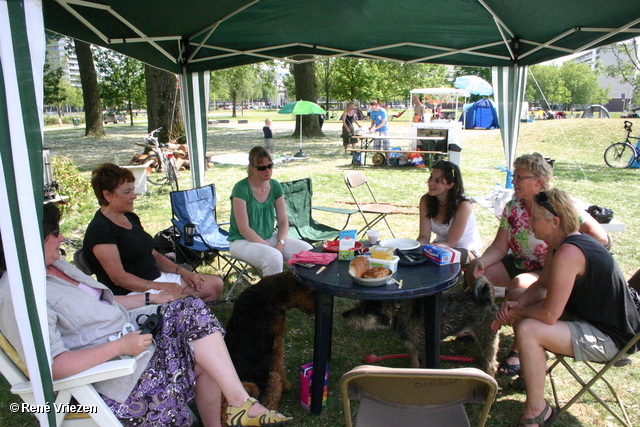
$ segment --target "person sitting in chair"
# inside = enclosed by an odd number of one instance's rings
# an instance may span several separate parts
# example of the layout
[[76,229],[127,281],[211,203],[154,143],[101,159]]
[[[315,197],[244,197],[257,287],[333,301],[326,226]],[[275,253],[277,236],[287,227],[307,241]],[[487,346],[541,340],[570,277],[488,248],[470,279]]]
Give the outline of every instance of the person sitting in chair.
[[[43,226],[49,342],[52,360],[51,368],[53,379],[65,378],[120,356],[136,356],[137,368],[133,374],[98,382],[94,386],[112,412],[126,426],[183,426],[192,425],[189,403],[195,401],[203,425],[217,427],[221,425],[221,391],[228,401],[227,426],[278,426],[290,424],[292,419],[264,407],[248,395],[238,377],[223,338],[224,331],[218,320],[200,298],[176,293],[165,293],[115,296],[107,287],[60,258],[60,244],[64,238],[59,229],[60,212],[53,203],[44,205]],[[0,329],[24,360],[11,297],[9,282],[5,275],[0,282]],[[136,331],[126,332],[140,314],[149,314],[160,313],[159,325],[154,334]]]
[[96,213],[86,231],[83,244],[89,265],[96,275],[99,281],[105,284],[117,295],[123,295],[131,292],[166,291],[198,296],[207,302],[219,299],[223,286],[222,280],[216,276],[199,274],[186,270],[155,250],[152,236],[147,233],[142,226],[139,217],[133,212],[135,199],[134,186],[135,179],[132,171],[106,162],[92,172],[92,187],[101,207]]
[[[573,357],[578,361],[606,362],[613,358],[640,329],[640,317],[628,285],[618,265],[605,247],[589,235],[579,232],[579,219],[574,205],[566,193],[558,189],[539,192],[533,198],[529,223],[536,238],[546,241],[549,246],[545,262],[537,279],[517,299],[503,302],[491,328],[497,332],[505,322],[512,323],[520,355],[521,375],[525,383],[527,393],[523,415],[518,425],[523,427],[548,425],[555,419],[555,413],[544,400],[544,387],[547,370],[545,350]],[[633,353],[640,348],[638,343],[628,353]]]
[[[249,154],[248,177],[241,180],[234,185],[231,195],[231,210],[229,234],[229,248],[231,255],[240,259],[261,270],[264,277],[282,272],[284,262],[303,250],[309,250],[313,247],[304,241],[293,238],[287,237],[289,225],[284,197],[284,192],[280,183],[272,177],[273,161],[268,151],[263,147],[258,146],[251,149]],[[277,221],[277,231],[274,232],[274,225]]]

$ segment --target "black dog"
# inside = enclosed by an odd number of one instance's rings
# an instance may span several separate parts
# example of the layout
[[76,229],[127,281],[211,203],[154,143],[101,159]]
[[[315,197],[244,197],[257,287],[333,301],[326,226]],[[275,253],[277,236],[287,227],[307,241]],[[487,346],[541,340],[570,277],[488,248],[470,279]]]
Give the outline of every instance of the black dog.
[[257,398],[265,407],[277,410],[282,392],[289,391],[292,387],[285,374],[283,341],[286,328],[286,311],[295,308],[307,314],[315,313],[315,292],[299,283],[289,271],[275,275],[266,277],[242,292],[235,303],[226,327],[225,341],[238,375],[250,395]]
[[[442,302],[441,329],[440,333],[441,339],[466,333],[470,334],[480,346],[484,359],[484,370],[491,375],[495,375],[498,365],[496,358],[499,345],[499,335],[490,329],[498,308],[492,300],[493,286],[483,275],[476,280],[473,291],[452,291],[443,293]],[[424,306],[420,300],[385,301],[360,301],[354,308],[342,314],[348,326],[358,329],[369,330],[380,328],[392,328],[400,340],[409,350],[412,367],[419,367],[419,355],[424,355]]]

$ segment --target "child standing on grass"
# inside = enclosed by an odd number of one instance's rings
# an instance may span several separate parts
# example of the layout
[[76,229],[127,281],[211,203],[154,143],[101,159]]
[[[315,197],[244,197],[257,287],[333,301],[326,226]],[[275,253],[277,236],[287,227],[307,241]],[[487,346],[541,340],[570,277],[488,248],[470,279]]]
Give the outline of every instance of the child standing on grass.
[[271,127],[271,119],[266,117],[265,121],[265,125],[263,128],[263,132],[265,140],[265,147],[270,153],[273,158],[275,151],[275,144],[273,140],[274,133]]

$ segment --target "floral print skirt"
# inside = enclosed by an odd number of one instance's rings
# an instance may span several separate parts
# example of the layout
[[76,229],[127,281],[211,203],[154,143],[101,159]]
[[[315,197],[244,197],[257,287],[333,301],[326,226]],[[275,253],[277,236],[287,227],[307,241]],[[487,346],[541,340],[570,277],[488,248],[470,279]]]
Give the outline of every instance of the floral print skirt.
[[122,404],[103,395],[106,403],[125,426],[192,426],[188,404],[194,400],[195,390],[194,355],[188,343],[219,331],[225,332],[216,317],[211,314],[209,308],[197,297],[188,296],[164,305],[161,323],[155,336],[156,350],[128,398]]

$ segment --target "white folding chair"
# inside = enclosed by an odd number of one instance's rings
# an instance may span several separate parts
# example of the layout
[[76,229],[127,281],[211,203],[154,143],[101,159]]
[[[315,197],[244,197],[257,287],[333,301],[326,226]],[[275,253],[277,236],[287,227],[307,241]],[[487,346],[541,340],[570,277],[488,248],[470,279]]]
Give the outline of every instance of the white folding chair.
[[[97,410],[93,413],[69,414],[62,412],[56,414],[56,424],[62,426],[82,426],[121,427],[122,425],[92,385],[93,383],[131,374],[136,370],[136,361],[132,358],[108,361],[69,377],[53,381],[54,390],[57,394],[55,403],[59,405],[68,404],[73,397],[81,405],[89,405]],[[15,350],[0,332],[0,371],[7,380],[11,386],[11,392],[20,396],[25,403],[36,404],[31,383],[28,377],[26,367]]]
[[[358,233],[359,234],[375,227],[380,221],[384,221],[393,237],[396,237],[386,219],[386,216],[392,213],[399,208],[393,204],[387,203],[379,203],[376,198],[372,190],[364,173],[360,172],[353,172],[345,175],[345,183],[353,199],[358,210],[363,218],[365,225]],[[357,198],[354,190],[364,185],[368,191],[370,197],[373,199],[373,203],[360,203]],[[373,219],[368,219],[365,214],[374,214]]]

